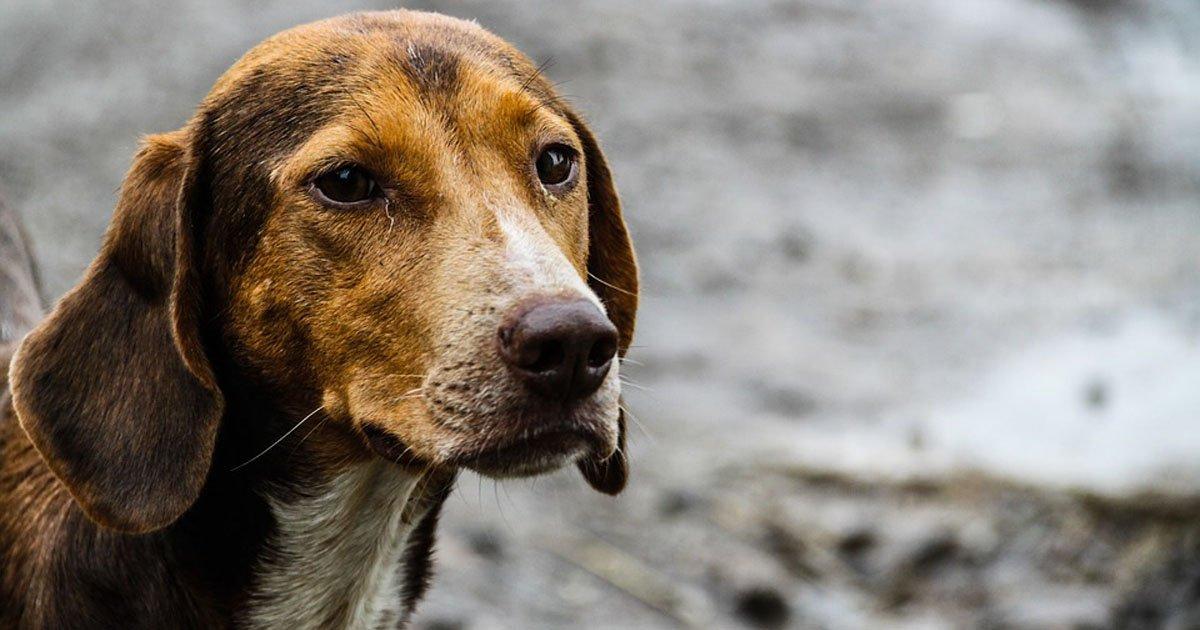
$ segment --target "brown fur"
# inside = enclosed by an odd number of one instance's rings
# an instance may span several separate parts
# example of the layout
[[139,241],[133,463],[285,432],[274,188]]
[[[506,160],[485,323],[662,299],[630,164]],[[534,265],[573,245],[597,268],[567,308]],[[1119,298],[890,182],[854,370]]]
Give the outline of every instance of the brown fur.
[[[517,388],[495,360],[493,333],[503,314],[541,284],[512,269],[505,238],[518,225],[542,266],[567,265],[580,287],[591,286],[619,331],[621,356],[632,341],[638,286],[636,263],[609,170],[591,132],[519,52],[473,24],[429,14],[402,11],[348,16],[286,31],[257,46],[223,76],[184,129],[148,138],[127,176],[102,249],[82,281],[24,341],[13,361],[0,435],[0,627],[233,627],[243,622],[255,564],[276,527],[264,494],[301,496],[353,463],[381,456],[428,480],[409,505],[419,522],[405,552],[404,605],[409,612],[424,590],[436,517],[454,471],[497,449],[512,447],[549,419],[568,414],[587,440],[580,470],[596,489],[615,494],[625,485],[624,420],[616,413],[616,384],[572,410],[542,408]],[[313,175],[348,161],[367,167],[386,189],[386,200],[351,212],[325,207],[310,192]],[[549,141],[569,144],[581,154],[583,176],[574,187],[552,195],[539,186],[531,166],[538,148]],[[312,422],[291,435],[300,417]]]

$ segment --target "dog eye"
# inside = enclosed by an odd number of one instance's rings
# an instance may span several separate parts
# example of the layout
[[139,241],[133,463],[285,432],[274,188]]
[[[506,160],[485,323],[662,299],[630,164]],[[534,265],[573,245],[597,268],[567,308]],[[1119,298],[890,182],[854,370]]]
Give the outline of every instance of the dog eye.
[[344,166],[318,177],[313,184],[319,193],[329,201],[341,204],[349,204],[365,201],[378,196],[379,188],[374,179],[362,169],[354,166]]
[[548,188],[563,188],[574,180],[577,174],[577,156],[574,150],[562,144],[551,144],[542,150],[536,161],[536,169],[538,177],[542,184]]

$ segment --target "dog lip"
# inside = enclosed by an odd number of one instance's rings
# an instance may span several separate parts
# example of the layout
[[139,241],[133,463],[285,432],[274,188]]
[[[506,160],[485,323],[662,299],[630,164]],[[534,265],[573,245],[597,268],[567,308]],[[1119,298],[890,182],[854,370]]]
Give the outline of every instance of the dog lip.
[[477,450],[459,457],[457,463],[486,475],[497,477],[528,476],[548,472],[571,462],[589,452],[600,449],[600,438],[595,432],[576,424],[566,424],[543,430],[530,436]]
[[367,444],[377,455],[404,467],[423,467],[424,463],[408,447],[389,431],[373,423],[365,422],[361,425],[361,430]]

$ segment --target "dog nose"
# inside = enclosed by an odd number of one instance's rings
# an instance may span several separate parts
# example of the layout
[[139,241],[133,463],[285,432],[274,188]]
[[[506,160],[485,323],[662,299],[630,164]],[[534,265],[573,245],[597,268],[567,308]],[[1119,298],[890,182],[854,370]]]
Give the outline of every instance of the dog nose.
[[499,328],[500,355],[513,373],[540,395],[557,400],[570,401],[581,399],[596,391],[607,374],[617,350],[618,336],[616,328],[592,302],[581,299],[544,302],[518,312]]

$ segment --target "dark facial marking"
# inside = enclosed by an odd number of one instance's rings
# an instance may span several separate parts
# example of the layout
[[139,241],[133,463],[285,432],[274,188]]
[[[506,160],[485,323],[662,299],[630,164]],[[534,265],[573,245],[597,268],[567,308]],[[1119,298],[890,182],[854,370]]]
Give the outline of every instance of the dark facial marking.
[[400,67],[408,78],[428,96],[453,94],[457,89],[459,80],[458,76],[460,61],[457,55],[447,50],[424,43],[404,42],[399,47]]
[[424,464],[413,454],[409,448],[391,433],[375,424],[365,421],[362,426],[362,432],[368,444],[377,454],[402,466],[420,467]]
[[432,563],[435,544],[435,535],[442,507],[454,487],[454,475],[452,475],[442,483],[439,489],[432,493],[426,501],[429,506],[415,528],[403,553],[402,563],[403,587],[401,594],[403,612],[403,620],[399,627],[405,627],[417,605],[428,589],[433,573]]

